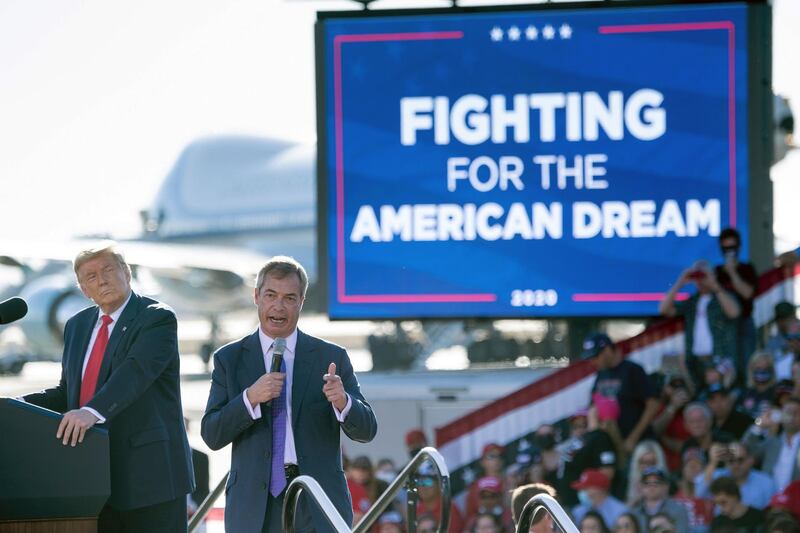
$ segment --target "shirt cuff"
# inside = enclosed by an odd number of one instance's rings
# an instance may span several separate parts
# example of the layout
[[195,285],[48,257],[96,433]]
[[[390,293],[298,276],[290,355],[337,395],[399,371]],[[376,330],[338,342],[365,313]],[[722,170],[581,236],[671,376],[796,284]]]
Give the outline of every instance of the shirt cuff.
[[340,423],[344,421],[348,414],[351,408],[352,404],[351,398],[349,394],[347,394],[347,403],[344,409],[340,413],[333,404],[331,404],[337,419]]
[[89,407],[85,406],[80,409],[85,410],[89,412],[98,418],[97,424],[102,424],[106,422],[106,418],[101,415],[95,410]]
[[255,420],[260,419],[262,415],[261,412],[260,404],[257,404],[254,408],[249,401],[246,394],[247,389],[245,389],[242,395],[244,403],[246,407],[247,411],[252,419]]

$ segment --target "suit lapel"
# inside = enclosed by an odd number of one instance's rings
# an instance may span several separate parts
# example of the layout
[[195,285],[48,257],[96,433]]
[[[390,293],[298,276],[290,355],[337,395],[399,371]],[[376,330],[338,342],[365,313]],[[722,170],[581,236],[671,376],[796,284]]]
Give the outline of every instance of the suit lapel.
[[69,409],[73,409],[78,407],[80,391],[82,380],[82,372],[84,360],[87,352],[89,348],[89,344],[94,326],[96,324],[99,314],[99,310],[96,306],[92,311],[87,312],[85,317],[82,317],[80,321],[76,326],[76,339],[71,343],[73,348],[70,352],[68,360],[66,362],[68,366],[67,370],[69,379],[68,384],[68,404]]
[[[266,371],[263,353],[258,331],[257,329],[254,333],[244,339],[241,346],[241,364],[236,374],[236,379],[242,390],[250,386],[263,375]],[[261,404],[262,415],[260,421],[270,432],[271,430],[271,416],[269,416],[270,411],[265,404]]]
[[310,380],[316,356],[315,349],[310,337],[298,330],[298,337],[295,352],[293,373],[292,394],[292,427],[296,428],[299,414],[305,394],[306,389]]
[[141,300],[139,296],[131,292],[131,297],[113,328],[111,335],[108,342],[98,376],[97,384],[98,388],[108,380],[113,360],[115,359],[117,349],[121,340],[128,335],[128,329],[139,314]]
[[257,330],[243,341],[242,345],[244,368],[244,375],[240,377],[240,384],[243,389],[250,386],[264,374],[266,373],[264,358],[258,331]]

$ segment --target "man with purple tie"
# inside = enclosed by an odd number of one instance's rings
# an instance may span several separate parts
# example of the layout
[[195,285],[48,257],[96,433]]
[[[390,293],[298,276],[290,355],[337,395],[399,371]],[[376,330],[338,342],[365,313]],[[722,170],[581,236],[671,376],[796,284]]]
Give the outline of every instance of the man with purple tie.
[[66,445],[80,445],[88,429],[97,423],[108,429],[110,444],[111,494],[98,519],[98,533],[146,531],[156,533],[173,533],[187,530],[186,495],[194,489],[191,455],[184,427],[180,391],[180,380],[176,316],[170,308],[152,299],[135,294],[130,288],[131,272],[123,256],[110,244],[82,251],[74,259],[74,268],[80,289],[95,305],[81,311],[67,321],[64,332],[64,349],[61,380],[58,386],[23,397],[26,402],[65,413],[55,436]]
[[[232,442],[231,469],[226,488],[225,530],[230,533],[282,532],[282,508],[286,485],[299,474],[312,476],[321,486],[345,521],[351,524],[353,515],[342,465],[340,439],[341,431],[357,442],[370,442],[378,430],[375,415],[362,394],[347,353],[343,348],[304,333],[296,328],[308,285],[305,269],[291,257],[275,256],[258,273],[254,295],[260,327],[252,334],[219,349],[215,354],[210,393],[201,429],[202,437],[211,449],[217,450]],[[333,531],[315,505],[301,499],[296,520],[297,531]]]

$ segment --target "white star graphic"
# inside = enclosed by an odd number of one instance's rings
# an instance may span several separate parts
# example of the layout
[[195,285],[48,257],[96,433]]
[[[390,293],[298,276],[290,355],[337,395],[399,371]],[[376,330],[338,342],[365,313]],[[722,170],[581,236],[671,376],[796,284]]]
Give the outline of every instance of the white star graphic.
[[504,33],[502,29],[498,27],[494,27],[490,32],[491,39],[496,42],[502,40],[503,38]]
[[507,33],[509,40],[513,41],[517,41],[520,39],[521,33],[520,29],[516,26],[512,26],[507,32]]
[[560,26],[559,31],[559,32],[561,39],[570,39],[572,35],[572,27],[565,23]]
[[526,28],[525,33],[527,41],[528,40],[537,40],[538,38],[538,34],[539,34],[538,30],[535,26],[531,25],[530,25]]
[[548,24],[543,28],[542,33],[543,37],[547,40],[550,40],[554,38],[555,34],[555,30],[552,26]]

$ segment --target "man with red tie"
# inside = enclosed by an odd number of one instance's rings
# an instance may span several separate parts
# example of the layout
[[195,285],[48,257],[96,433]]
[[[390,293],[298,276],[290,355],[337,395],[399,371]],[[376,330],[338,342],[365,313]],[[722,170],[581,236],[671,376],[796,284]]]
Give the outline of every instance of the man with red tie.
[[108,429],[110,442],[111,494],[99,517],[98,532],[186,532],[186,494],[192,492],[194,484],[190,450],[183,424],[180,390],[176,318],[172,310],[157,301],[133,293],[130,286],[131,271],[121,254],[110,245],[81,251],[74,260],[74,269],[80,290],[97,305],[81,310],[65,324],[61,379],[58,386],[23,397],[27,402],[64,413],[55,436],[65,445],[80,445],[88,429],[97,423]]

